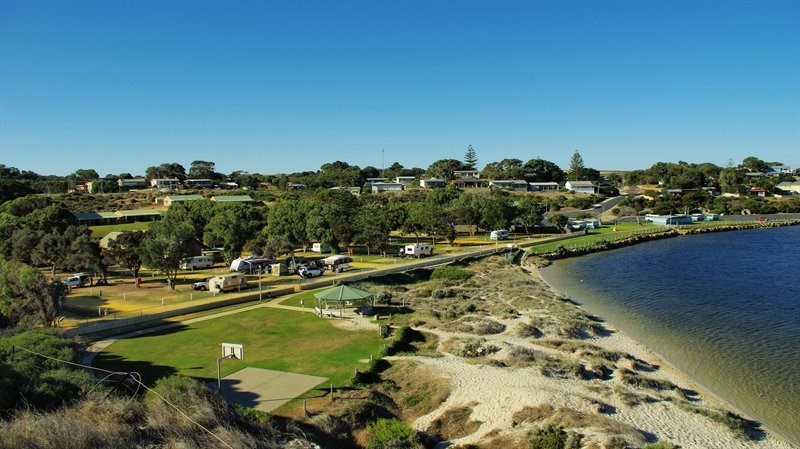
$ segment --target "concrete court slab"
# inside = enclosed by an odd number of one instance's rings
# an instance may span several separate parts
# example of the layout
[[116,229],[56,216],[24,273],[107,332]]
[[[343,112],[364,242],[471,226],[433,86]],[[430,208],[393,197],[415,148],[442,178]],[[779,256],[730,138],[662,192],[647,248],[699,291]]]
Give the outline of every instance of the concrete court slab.
[[[269,412],[327,380],[328,378],[248,367],[221,379],[221,392],[224,399],[231,403],[235,403],[262,411]],[[212,388],[216,388],[215,382]]]

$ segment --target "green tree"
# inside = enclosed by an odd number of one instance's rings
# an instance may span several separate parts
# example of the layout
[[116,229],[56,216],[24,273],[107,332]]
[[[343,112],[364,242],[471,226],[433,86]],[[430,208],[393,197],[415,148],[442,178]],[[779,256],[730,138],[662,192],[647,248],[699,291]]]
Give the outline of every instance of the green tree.
[[200,246],[195,237],[192,226],[187,223],[178,223],[168,220],[162,220],[151,225],[139,249],[144,265],[159,271],[167,276],[170,286],[174,289],[178,271],[182,259],[199,254]]
[[264,255],[277,258],[283,255],[293,254],[294,247],[289,240],[282,236],[270,236],[266,240],[262,249]]
[[583,159],[581,155],[576,148],[570,160],[569,178],[573,181],[584,180],[584,173],[585,167]]
[[532,159],[525,163],[523,167],[524,173],[524,179],[529,182],[553,182],[562,183],[565,179],[565,175],[562,169],[554,163],[540,158]]
[[513,158],[505,159],[498,162],[493,162],[486,165],[482,172],[482,177],[487,179],[502,180],[523,179],[525,171],[521,160]]
[[116,263],[130,271],[135,279],[139,277],[139,273],[143,262],[139,250],[146,234],[142,231],[131,231],[122,233],[108,243],[108,247],[104,253],[104,258],[106,259],[106,263],[111,264]]
[[478,160],[476,152],[472,146],[473,145],[469,145],[465,152],[464,161],[464,169],[471,170],[476,170]]
[[146,176],[151,179],[166,178],[176,178],[182,181],[186,179],[186,170],[180,163],[162,163],[161,165],[148,167],[146,170]]
[[545,204],[536,200],[530,196],[524,196],[519,202],[517,206],[517,220],[524,224],[526,229],[526,234],[530,233],[529,228],[541,224],[542,221],[547,208]]
[[265,220],[257,209],[247,204],[225,204],[220,207],[214,217],[210,220],[205,229],[203,240],[206,246],[215,247],[222,242],[223,253],[226,264],[230,264],[235,259],[239,257],[246,242],[251,239],[264,228]]
[[87,182],[96,180],[100,178],[100,177],[96,170],[92,169],[77,169],[73,174],[69,176],[77,181]]
[[555,214],[549,217],[549,222],[561,232],[564,232],[564,230],[569,221],[569,219],[566,215],[562,214]]
[[307,225],[306,225],[308,213],[312,200],[309,199],[303,200],[291,197],[281,197],[270,210],[265,231],[268,236],[280,236],[304,248],[304,249],[312,242],[307,232]]
[[65,289],[61,283],[50,283],[38,270],[24,263],[0,259],[0,327],[15,327],[50,326],[56,318],[60,310],[60,306],[65,294]]
[[191,163],[188,175],[189,178],[196,179],[219,179],[222,177],[215,172],[215,163],[210,161],[195,160]]
[[[56,409],[84,397],[84,393],[98,383],[86,371],[75,369],[58,361],[79,362],[74,343],[70,340],[56,336],[51,329],[36,329],[0,339],[0,386],[0,417],[9,418],[18,410],[32,411]],[[40,354],[49,358],[34,355],[20,348]]]
[[434,162],[429,166],[426,172],[427,176],[434,178],[447,180],[451,180],[455,178],[454,172],[457,170],[463,170],[464,166],[461,161],[453,159],[442,159]]

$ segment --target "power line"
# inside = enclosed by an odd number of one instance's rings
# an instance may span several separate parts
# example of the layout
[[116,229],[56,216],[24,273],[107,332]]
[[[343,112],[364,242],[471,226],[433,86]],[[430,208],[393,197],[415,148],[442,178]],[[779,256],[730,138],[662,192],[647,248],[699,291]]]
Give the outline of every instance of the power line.
[[89,370],[94,370],[107,373],[106,379],[112,375],[130,375],[131,379],[139,385],[158,397],[189,421],[202,429],[228,448],[233,449],[233,447],[226,442],[212,431],[191,418],[184,412],[157,392],[149,387],[141,381],[141,377],[139,373],[135,372],[125,373],[127,372],[116,372],[78,363],[60,359],[43,354],[18,346],[14,345],[11,350],[19,349],[36,356],[61,363],[78,367]]

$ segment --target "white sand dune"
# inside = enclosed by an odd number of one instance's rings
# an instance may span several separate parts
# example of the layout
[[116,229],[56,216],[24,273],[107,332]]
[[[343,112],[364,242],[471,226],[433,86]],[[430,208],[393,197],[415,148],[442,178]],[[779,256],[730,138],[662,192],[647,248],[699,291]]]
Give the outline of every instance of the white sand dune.
[[[409,357],[416,362],[449,380],[452,393],[437,410],[416,420],[413,425],[422,432],[450,409],[465,406],[472,407],[471,419],[482,423],[476,432],[450,442],[457,445],[486,443],[487,439],[503,436],[520,439],[532,426],[548,423],[547,418],[525,425],[514,425],[513,415],[527,407],[536,407],[547,404],[555,410],[563,408],[597,417],[602,422],[615,422],[639,439],[638,444],[664,439],[685,448],[792,448],[791,444],[766,432],[761,439],[751,440],[738,436],[725,426],[679,406],[688,402],[676,393],[655,391],[623,384],[616,373],[608,379],[581,380],[576,378],[547,377],[537,366],[519,368],[480,363],[446,353],[444,357]],[[604,324],[612,332],[607,336],[581,339],[579,343],[594,345],[610,351],[620,351],[659,368],[641,375],[670,382],[683,389],[701,391],[692,381],[672,367],[666,364],[644,346],[618,330]],[[537,344],[537,339],[518,337],[512,330],[515,324],[529,320],[535,314],[541,318],[542,310],[518,310],[518,317],[503,320],[491,317],[507,326],[501,334],[482,336],[489,343],[501,349],[491,357],[501,361],[510,347],[525,347],[541,354],[559,352]],[[589,426],[572,429],[584,435],[583,447],[603,447],[613,433],[607,428]],[[691,406],[730,410],[729,406],[708,394],[702,392],[691,400]],[[614,388],[634,391],[643,397],[653,397],[653,402],[643,401],[630,405],[614,392]],[[466,334],[422,326],[420,330],[434,333],[440,338],[440,345],[453,338],[468,338]],[[598,404],[603,404],[603,413],[598,413]],[[533,269],[528,275],[539,276]]]

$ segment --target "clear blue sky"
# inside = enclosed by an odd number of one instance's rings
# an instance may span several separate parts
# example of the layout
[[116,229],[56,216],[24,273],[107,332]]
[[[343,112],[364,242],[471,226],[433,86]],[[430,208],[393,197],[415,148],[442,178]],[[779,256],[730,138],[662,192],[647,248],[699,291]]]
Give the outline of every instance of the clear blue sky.
[[658,161],[726,164],[750,156],[800,167],[800,1],[553,1],[447,2],[315,1],[0,1],[0,163],[43,174],[67,175],[81,168],[93,168],[101,174],[143,173],[147,166],[176,161],[188,168],[193,160],[212,160],[223,174],[236,170],[265,173],[317,170],[323,163],[340,160],[357,165],[382,167],[381,149],[385,149],[385,162],[425,168],[439,158],[461,159],[470,143],[476,149],[480,165],[506,158],[545,158],[567,169],[572,152],[579,149],[587,166],[599,169],[643,169]]

